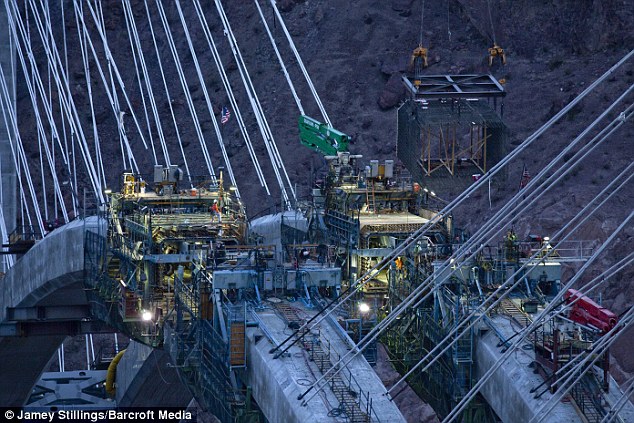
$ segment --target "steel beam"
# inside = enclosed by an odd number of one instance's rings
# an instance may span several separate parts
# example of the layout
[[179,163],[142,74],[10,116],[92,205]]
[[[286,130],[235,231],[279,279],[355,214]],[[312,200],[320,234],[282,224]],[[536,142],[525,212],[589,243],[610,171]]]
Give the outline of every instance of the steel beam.
[[0,324],[0,337],[20,337],[57,335],[72,336],[84,334],[107,333],[113,333],[118,332],[103,322],[96,320],[84,320],[80,321],[16,321],[4,322]]
[[403,82],[414,98],[418,99],[451,98],[467,98],[471,99],[476,98],[502,97],[507,94],[501,84],[491,74],[473,74],[471,75],[426,75],[416,79],[421,82],[416,85],[406,76],[402,76]]
[[90,307],[87,305],[62,305],[58,306],[45,306],[23,307],[11,307],[7,308],[7,321],[40,321],[45,320],[49,321],[54,320],[62,321],[77,320],[86,320],[91,318]]

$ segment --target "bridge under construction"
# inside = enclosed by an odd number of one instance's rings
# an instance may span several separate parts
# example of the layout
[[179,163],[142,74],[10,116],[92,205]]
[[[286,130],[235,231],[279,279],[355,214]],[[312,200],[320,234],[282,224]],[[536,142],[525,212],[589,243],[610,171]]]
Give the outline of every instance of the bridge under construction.
[[[313,178],[310,198],[301,199],[287,173],[221,0],[214,0],[215,14],[194,1],[190,15],[198,17],[200,40],[192,39],[180,1],[170,10],[160,2],[134,10],[129,2],[121,3],[144,106],[131,102],[117,66],[101,4],[74,2],[71,6],[82,49],[87,87],[101,82],[118,120],[122,159],[130,168],[113,180],[102,157],[97,131],[90,140],[81,118],[50,23],[50,8],[6,0],[1,7],[10,40],[0,62],[0,103],[6,136],[2,141],[3,190],[2,249],[4,271],[0,301],[0,362],[9,363],[0,384],[0,404],[44,411],[64,407],[95,410],[154,404],[152,399],[183,390],[223,422],[406,422],[397,400],[408,387],[432,407],[442,422],[634,421],[633,383],[619,387],[610,374],[610,348],[633,323],[632,307],[619,315],[601,305],[600,286],[631,265],[634,253],[609,254],[615,241],[631,223],[631,212],[605,240],[580,238],[583,227],[631,181],[633,164],[613,170],[613,178],[589,188],[593,198],[570,213],[573,217],[548,233],[520,237],[514,223],[538,215],[541,196],[564,185],[575,168],[595,155],[631,117],[631,86],[537,173],[523,176],[519,191],[507,201],[493,206],[490,183],[503,184],[519,155],[634,55],[630,52],[510,153],[507,149],[507,130],[502,119],[504,87],[490,75],[405,75],[402,81],[410,97],[397,110],[397,159],[365,158],[348,151],[350,136],[334,128],[274,1],[263,11],[263,1],[253,1],[298,105],[300,143],[322,154],[328,169]],[[154,30],[151,45],[143,45],[136,28],[142,11],[150,28],[158,18],[190,112],[208,173],[198,178],[190,169],[180,135],[175,146],[163,135],[157,107],[158,90],[172,103]],[[41,171],[48,162],[54,210],[58,225],[42,214],[13,103],[14,67],[18,62],[27,78],[42,147]],[[237,120],[262,191],[280,196],[279,211],[250,219],[240,188],[246,183],[232,167],[222,128],[232,118]],[[61,343],[67,336],[84,334],[87,340],[97,332],[130,338],[127,350],[116,345],[107,363],[86,359],[88,369],[64,370]],[[266,150],[254,148],[214,40],[220,27],[237,65]],[[325,123],[307,117],[268,23],[279,24]],[[224,165],[214,167],[182,66],[194,64]],[[215,114],[193,43],[208,45],[232,107]],[[471,198],[488,191],[489,215],[474,232],[456,227]],[[374,371],[381,343],[400,378],[384,383]],[[169,20],[179,22],[187,41],[187,54],[178,54]],[[169,381],[142,367],[153,360],[163,363]],[[61,372],[41,372],[57,350]],[[136,156],[151,153],[155,164],[148,170],[137,164]],[[450,185],[460,192],[452,200],[435,193]],[[137,131],[124,129],[123,117],[128,111]],[[160,70],[149,73],[146,60],[156,59]],[[259,164],[269,159],[274,179]],[[90,66],[98,68],[100,79],[90,80]],[[47,71],[52,77],[47,91],[42,79]],[[14,194],[3,186],[15,178]],[[216,29],[206,21],[213,16],[220,23]],[[167,393],[143,393],[151,387]],[[161,73],[163,84],[150,80]],[[53,93],[60,104],[52,108]]]

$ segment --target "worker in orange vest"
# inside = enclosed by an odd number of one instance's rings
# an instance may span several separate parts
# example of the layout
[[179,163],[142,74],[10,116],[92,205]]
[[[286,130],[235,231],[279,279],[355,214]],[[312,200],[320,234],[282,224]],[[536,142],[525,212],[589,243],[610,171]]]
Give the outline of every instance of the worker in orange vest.
[[222,221],[221,218],[221,214],[219,209],[217,200],[214,200],[213,203],[212,207],[211,205],[212,222],[217,218],[219,223],[223,222]]

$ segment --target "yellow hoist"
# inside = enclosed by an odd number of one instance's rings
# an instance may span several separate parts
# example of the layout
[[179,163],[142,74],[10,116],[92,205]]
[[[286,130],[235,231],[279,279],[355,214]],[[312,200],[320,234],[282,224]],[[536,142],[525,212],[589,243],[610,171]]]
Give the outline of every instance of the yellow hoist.
[[414,79],[414,83],[416,86],[420,85],[420,79],[422,75],[422,70],[428,66],[428,61],[427,56],[428,50],[420,44],[412,53],[409,67],[413,73]]
[[496,58],[500,58],[501,64],[504,65],[506,64],[506,58],[505,54],[504,49],[495,43],[494,43],[493,47],[492,47],[488,49],[489,54],[488,63],[489,61],[489,66],[492,66],[494,61]]
[[488,60],[489,66],[492,66],[495,59],[499,58],[502,65],[506,65],[506,58],[505,54],[504,49],[497,44],[495,34],[495,28],[493,22],[491,11],[491,7],[490,0],[487,0],[487,5],[489,17],[491,28],[491,34],[493,43],[493,47],[488,48],[489,55]]
[[421,14],[420,31],[419,44],[417,48],[413,50],[411,57],[409,66],[410,70],[413,74],[414,78],[414,85],[419,86],[420,84],[420,80],[423,74],[423,69],[428,66],[428,61],[427,57],[428,53],[428,49],[423,46],[423,32],[424,14],[425,4],[424,0],[421,0]]

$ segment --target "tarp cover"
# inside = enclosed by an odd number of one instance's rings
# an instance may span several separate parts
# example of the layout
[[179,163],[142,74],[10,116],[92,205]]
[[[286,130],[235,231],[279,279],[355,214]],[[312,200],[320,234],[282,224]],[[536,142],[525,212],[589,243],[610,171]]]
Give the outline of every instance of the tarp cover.
[[278,252],[282,252],[282,223],[286,226],[305,233],[308,232],[309,221],[300,211],[284,211],[286,212],[269,215],[266,215],[253,220],[250,225],[249,232],[250,236],[256,234],[263,238],[261,243],[265,245],[275,245]]

